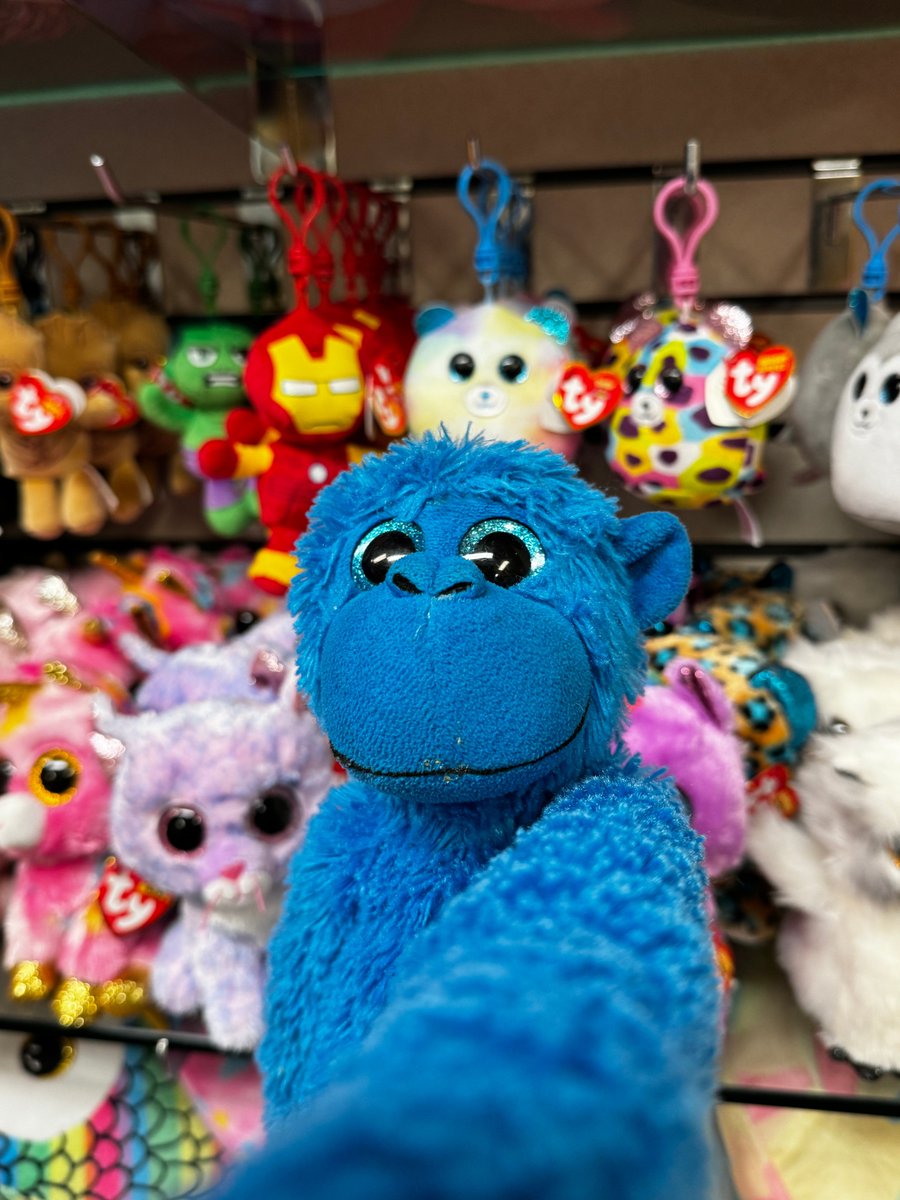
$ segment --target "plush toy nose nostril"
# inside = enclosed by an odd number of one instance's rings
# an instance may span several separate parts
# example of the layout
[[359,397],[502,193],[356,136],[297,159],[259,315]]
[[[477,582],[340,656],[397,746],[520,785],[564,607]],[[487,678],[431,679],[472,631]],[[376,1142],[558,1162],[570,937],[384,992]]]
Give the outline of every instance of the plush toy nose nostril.
[[422,594],[421,589],[411,580],[405,575],[396,571],[392,577],[392,581],[394,585],[398,590],[411,594]]
[[461,580],[445,588],[438,592],[438,596],[447,596],[464,592],[470,589],[474,586],[474,582],[469,580]]

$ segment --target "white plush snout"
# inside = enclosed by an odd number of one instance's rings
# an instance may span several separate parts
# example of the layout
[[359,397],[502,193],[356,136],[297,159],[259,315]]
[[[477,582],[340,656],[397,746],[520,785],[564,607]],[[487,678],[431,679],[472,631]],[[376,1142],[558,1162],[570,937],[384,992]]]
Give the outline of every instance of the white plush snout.
[[509,398],[506,392],[502,389],[490,384],[477,384],[467,391],[464,398],[464,403],[467,410],[472,416],[481,418],[498,416],[505,411],[509,403]]
[[12,853],[30,849],[39,844],[43,835],[46,822],[46,810],[43,805],[27,792],[9,792],[0,801],[0,851]]

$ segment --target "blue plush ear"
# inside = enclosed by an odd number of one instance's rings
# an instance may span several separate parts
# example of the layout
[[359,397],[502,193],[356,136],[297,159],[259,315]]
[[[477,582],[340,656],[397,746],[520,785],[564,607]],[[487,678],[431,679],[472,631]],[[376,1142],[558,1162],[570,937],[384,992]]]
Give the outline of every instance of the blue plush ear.
[[443,305],[427,305],[417,313],[414,319],[414,327],[417,334],[421,337],[442,327],[450,322],[455,316],[454,310]]
[[639,629],[646,629],[670,614],[682,600],[689,585],[692,568],[692,557],[689,539],[682,523],[670,513],[654,512],[619,520],[614,537],[629,577],[632,606]]
[[561,308],[548,305],[539,305],[531,308],[525,315],[525,320],[538,326],[551,338],[563,347],[568,341],[571,331],[571,325],[569,315]]

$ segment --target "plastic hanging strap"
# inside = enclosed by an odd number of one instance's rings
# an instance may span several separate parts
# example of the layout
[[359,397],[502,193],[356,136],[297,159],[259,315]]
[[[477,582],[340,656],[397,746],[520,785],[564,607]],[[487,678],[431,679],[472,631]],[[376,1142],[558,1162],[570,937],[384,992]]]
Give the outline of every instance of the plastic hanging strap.
[[900,232],[900,219],[880,242],[864,215],[864,206],[869,197],[878,192],[892,192],[900,195],[900,184],[897,180],[884,178],[873,182],[865,186],[856,197],[852,211],[853,220],[868,244],[870,256],[862,272],[861,286],[873,301],[877,302],[883,299],[886,290],[889,273],[886,258],[886,253]]
[[65,311],[75,311],[80,307],[83,297],[83,288],[80,277],[80,269],[89,255],[91,247],[91,236],[89,227],[80,218],[70,217],[56,219],[56,226],[73,230],[80,234],[81,241],[73,259],[63,253],[53,228],[45,227],[42,232],[43,244],[47,256],[55,262],[61,273],[62,306]]
[[504,242],[501,230],[501,221],[505,219],[513,192],[512,182],[506,170],[493,160],[484,159],[476,167],[466,164],[458,177],[457,194],[461,204],[475,222],[477,233],[474,266],[488,299],[492,299],[504,275]]
[[[287,266],[295,284],[297,307],[307,307],[309,282],[316,272],[316,260],[310,242],[314,236],[313,227],[326,202],[326,194],[324,184],[320,174],[304,166],[298,166],[296,172],[289,170],[285,167],[279,168],[271,177],[268,188],[269,202],[286,228],[290,237],[287,255]],[[281,199],[281,185],[287,181],[295,182],[293,193],[294,207],[301,216],[298,224]],[[303,193],[308,193],[308,198],[303,198]]]
[[200,266],[200,274],[198,278],[198,288],[206,315],[211,316],[216,313],[220,282],[214,264],[227,239],[228,231],[226,224],[217,214],[204,212],[203,216],[210,217],[218,227],[217,234],[208,252],[201,249],[194,240],[191,231],[190,222],[186,218],[182,220],[180,230],[182,239],[187,247],[192,251]]
[[516,182],[512,180],[512,193],[511,198],[500,224],[503,239],[502,252],[503,257],[502,276],[511,285],[513,290],[525,288],[530,274],[529,252],[530,234],[533,221],[533,205],[531,199],[524,193]]
[[669,290],[680,313],[685,314],[696,302],[700,288],[700,277],[695,258],[700,242],[715,222],[718,215],[718,199],[714,188],[704,180],[697,180],[693,201],[694,217],[683,238],[666,219],[666,208],[674,196],[689,196],[687,179],[684,175],[669,181],[659,192],[654,203],[653,216],[655,227],[666,240],[672,252],[672,263],[669,273]]
[[22,293],[13,266],[13,261],[19,234],[18,224],[14,216],[7,209],[0,207],[0,225],[3,231],[3,244],[0,250],[0,310],[9,315],[18,315],[22,298]]

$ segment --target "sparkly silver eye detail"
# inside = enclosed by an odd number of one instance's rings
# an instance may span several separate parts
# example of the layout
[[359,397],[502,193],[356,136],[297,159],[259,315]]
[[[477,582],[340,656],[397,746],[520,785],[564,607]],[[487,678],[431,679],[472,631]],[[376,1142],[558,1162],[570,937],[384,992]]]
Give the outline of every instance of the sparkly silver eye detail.
[[424,537],[420,528],[415,523],[392,519],[380,523],[365,534],[354,550],[351,565],[351,570],[355,583],[362,588],[370,588],[383,582],[395,562],[424,548]]
[[520,522],[507,518],[492,518],[477,523],[468,530],[460,543],[459,554],[474,563],[489,582],[505,588],[515,586],[544,567],[546,558],[541,542],[532,530]]

